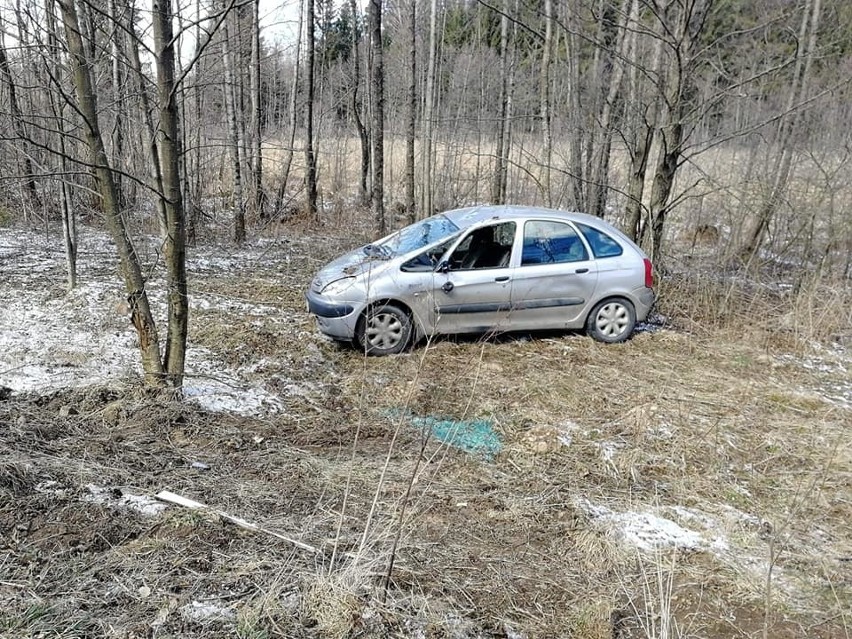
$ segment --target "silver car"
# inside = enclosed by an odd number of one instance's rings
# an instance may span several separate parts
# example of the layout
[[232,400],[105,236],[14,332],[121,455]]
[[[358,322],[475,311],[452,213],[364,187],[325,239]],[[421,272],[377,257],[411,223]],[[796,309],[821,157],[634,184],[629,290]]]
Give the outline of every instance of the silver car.
[[321,332],[339,341],[356,341],[369,355],[397,354],[414,341],[436,334],[479,333],[552,329],[585,329],[596,340],[611,343],[627,340],[637,321],[645,320],[654,302],[651,262],[640,248],[610,224],[589,215],[522,206],[477,206],[437,214],[342,256],[322,268],[310,285],[306,300]]

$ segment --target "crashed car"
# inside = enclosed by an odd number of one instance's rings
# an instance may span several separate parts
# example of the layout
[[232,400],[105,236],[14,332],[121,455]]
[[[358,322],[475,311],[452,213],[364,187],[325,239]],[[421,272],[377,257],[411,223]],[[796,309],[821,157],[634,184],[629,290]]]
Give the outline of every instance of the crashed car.
[[523,206],[478,206],[444,212],[425,219],[339,257],[322,268],[311,283],[307,295],[308,311],[314,315],[320,332],[338,341],[354,341],[369,355],[397,354],[424,337],[445,334],[574,329],[585,329],[591,338],[613,344],[630,338],[637,322],[645,320],[655,300],[651,262],[641,249],[616,228],[601,219],[589,215]]

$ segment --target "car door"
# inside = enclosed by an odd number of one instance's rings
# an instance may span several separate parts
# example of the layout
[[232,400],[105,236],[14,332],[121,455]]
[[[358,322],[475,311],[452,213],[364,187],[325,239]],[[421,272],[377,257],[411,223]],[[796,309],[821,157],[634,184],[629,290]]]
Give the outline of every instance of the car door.
[[587,246],[573,225],[562,221],[546,220],[528,220],[524,223],[519,263],[513,275],[511,325],[517,330],[575,328],[581,326],[593,298],[598,276],[597,264],[591,257]]
[[436,332],[445,333],[486,332],[494,330],[505,330],[511,307],[512,273],[511,261],[517,226],[515,222],[504,222],[477,228],[463,237],[435,274],[433,294]]

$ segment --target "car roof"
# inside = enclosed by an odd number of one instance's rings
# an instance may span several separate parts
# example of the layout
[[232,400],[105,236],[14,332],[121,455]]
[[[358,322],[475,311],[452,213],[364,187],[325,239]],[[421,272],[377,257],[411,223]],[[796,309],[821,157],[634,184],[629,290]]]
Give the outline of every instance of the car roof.
[[557,210],[541,207],[517,205],[483,205],[452,210],[442,213],[461,229],[465,229],[485,221],[506,219],[506,220],[531,217],[536,218],[546,218],[578,222],[602,228],[617,230],[600,218],[582,213]]

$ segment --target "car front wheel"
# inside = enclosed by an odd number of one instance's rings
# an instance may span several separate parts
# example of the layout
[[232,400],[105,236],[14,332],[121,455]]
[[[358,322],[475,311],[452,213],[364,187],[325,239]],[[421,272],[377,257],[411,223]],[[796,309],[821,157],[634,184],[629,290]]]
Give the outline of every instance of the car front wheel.
[[412,323],[410,317],[403,309],[391,304],[383,304],[368,308],[359,324],[357,335],[358,343],[367,354],[380,356],[401,353],[409,343],[412,335]]
[[635,309],[629,301],[622,299],[608,299],[597,304],[588,317],[586,327],[588,334],[596,340],[607,343],[616,343],[625,341],[632,333],[635,327],[636,321]]

